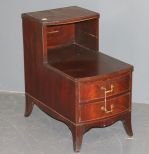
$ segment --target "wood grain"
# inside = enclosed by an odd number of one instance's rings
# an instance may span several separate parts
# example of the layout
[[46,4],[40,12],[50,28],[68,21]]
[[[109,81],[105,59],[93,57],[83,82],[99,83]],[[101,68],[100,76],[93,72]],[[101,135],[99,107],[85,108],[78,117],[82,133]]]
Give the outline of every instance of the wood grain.
[[[98,51],[99,45],[99,14],[89,10],[74,6],[68,7],[56,9],[22,14],[23,37],[24,51],[25,88],[26,98],[26,103],[25,116],[28,117],[32,112],[33,106],[35,104],[42,110],[54,118],[65,123],[70,129],[72,133],[74,151],[79,153],[82,144],[83,134],[90,129],[96,127],[105,127],[111,125],[117,121],[121,120],[128,135],[132,136],[131,117],[132,76],[133,66],[130,65],[114,58],[104,54]],[[113,104],[113,111],[107,114],[103,108],[105,105],[105,99],[107,102],[107,109],[110,110]],[[106,91],[110,90],[112,84],[115,88],[106,95],[106,100],[105,97],[105,93],[101,87],[106,88]]]

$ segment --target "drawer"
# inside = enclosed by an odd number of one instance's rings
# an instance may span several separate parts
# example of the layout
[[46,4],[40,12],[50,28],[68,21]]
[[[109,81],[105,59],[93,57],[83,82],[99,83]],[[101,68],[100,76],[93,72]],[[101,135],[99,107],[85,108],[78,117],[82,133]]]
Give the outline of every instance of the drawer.
[[54,47],[63,45],[72,43],[74,40],[74,25],[72,24],[67,24],[69,25],[52,26],[48,26],[47,29],[47,46],[50,47]]
[[108,91],[110,91],[106,93],[107,97],[112,96],[126,92],[128,92],[130,89],[130,76],[129,74],[118,77],[113,77],[112,79],[95,81],[84,82],[80,82],[79,87],[80,88],[79,93],[79,102],[84,102],[99,99],[103,99],[105,96],[105,90]]
[[79,122],[82,122],[94,120],[101,119],[116,115],[126,111],[129,110],[130,104],[130,94],[128,93],[124,95],[123,95],[107,100],[107,110],[109,111],[105,112],[105,105],[104,101],[102,101],[94,103],[82,104],[80,105],[80,109]]

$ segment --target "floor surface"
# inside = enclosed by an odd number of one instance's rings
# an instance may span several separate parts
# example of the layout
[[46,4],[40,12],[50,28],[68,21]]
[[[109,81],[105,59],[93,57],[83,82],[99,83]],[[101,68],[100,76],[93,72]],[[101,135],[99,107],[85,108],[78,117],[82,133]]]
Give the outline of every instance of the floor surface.
[[[0,154],[74,154],[72,144],[72,139],[71,134],[67,126],[60,122],[55,120],[49,116],[44,113],[39,109],[35,105],[32,115],[26,119],[23,115],[24,113],[25,99],[23,94],[14,94],[0,93]],[[142,154],[149,154],[149,105],[141,104],[133,104],[132,121],[134,135],[133,138],[129,138],[126,134],[123,127],[121,122],[118,122],[113,125],[109,127],[103,128],[96,128],[92,129],[84,135],[82,147],[80,154]]]

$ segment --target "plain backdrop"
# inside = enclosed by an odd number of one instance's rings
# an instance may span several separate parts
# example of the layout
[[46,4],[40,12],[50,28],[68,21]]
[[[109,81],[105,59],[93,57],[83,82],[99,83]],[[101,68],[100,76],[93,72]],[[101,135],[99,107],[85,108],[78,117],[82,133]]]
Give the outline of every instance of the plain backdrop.
[[100,50],[105,53],[129,63],[134,65],[133,82],[133,102],[142,103],[149,103],[149,57],[148,59],[149,53],[149,8],[148,10],[149,1],[145,0],[79,0],[11,0],[1,0],[0,5],[0,91],[9,91],[24,92],[24,77],[23,54],[22,31],[21,14],[24,12],[34,11],[75,5],[83,7],[101,13],[100,22]]

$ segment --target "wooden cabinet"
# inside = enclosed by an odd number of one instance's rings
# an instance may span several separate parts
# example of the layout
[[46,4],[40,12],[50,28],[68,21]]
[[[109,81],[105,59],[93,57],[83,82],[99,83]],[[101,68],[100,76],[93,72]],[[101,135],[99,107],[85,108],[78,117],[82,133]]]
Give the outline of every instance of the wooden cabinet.
[[132,82],[132,75],[133,67],[130,65],[121,61],[104,54],[98,51],[99,41],[98,31],[99,23],[99,14],[79,7],[74,6],[72,7],[68,7],[50,10],[26,13],[22,14],[23,31],[24,51],[25,79],[26,107],[25,116],[29,116],[32,111],[34,103],[45,112],[56,119],[65,123],[71,129],[73,140],[74,151],[78,152],[81,146],[83,135],[86,131],[93,127],[106,127],[121,119],[127,134],[132,136],[131,119],[131,104]]

